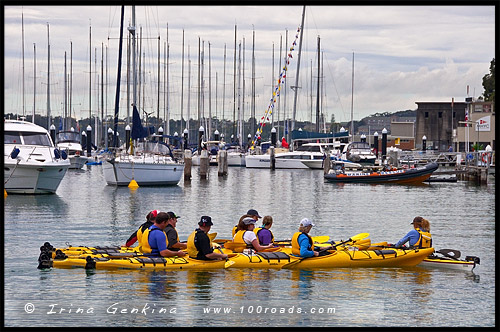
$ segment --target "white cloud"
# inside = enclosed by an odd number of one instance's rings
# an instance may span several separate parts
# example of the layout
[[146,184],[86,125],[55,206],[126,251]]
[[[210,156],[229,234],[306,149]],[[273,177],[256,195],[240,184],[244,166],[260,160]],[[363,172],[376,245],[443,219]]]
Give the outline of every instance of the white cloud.
[[[310,119],[311,63],[313,75],[313,94],[315,94],[317,63],[316,47],[319,34],[324,60],[323,69],[327,99],[324,104],[328,120],[333,112],[338,122],[350,120],[352,61],[352,52],[355,56],[354,119],[360,119],[376,112],[389,112],[416,108],[416,101],[433,101],[460,100],[466,97],[466,85],[478,97],[482,92],[482,78],[489,70],[489,64],[495,53],[495,6],[313,6],[307,7],[301,67],[298,120]],[[197,115],[196,101],[198,37],[205,41],[205,63],[204,76],[208,85],[208,41],[211,45],[212,100],[215,104],[215,72],[218,78],[218,97],[221,98],[224,64],[224,45],[226,45],[226,93],[225,116],[232,118],[233,88],[234,27],[236,23],[238,44],[245,37],[245,112],[249,113],[251,88],[252,34],[255,30],[256,118],[264,114],[279,71],[280,35],[284,52],[288,50],[301,20],[302,6],[209,6],[141,7],[136,8],[137,26],[143,26],[143,36],[151,38],[143,41],[143,52],[147,52],[147,108],[156,109],[157,79],[157,36],[161,35],[161,63],[168,30],[170,56],[169,61],[171,99],[170,106],[174,118],[180,118],[180,101],[182,30],[185,30],[185,91],[187,91],[188,44],[191,58],[191,115]],[[50,27],[51,59],[51,96],[52,114],[62,114],[64,54],[66,50],[69,64],[70,41],[73,43],[73,96],[77,117],[88,117],[89,81],[89,25],[92,24],[92,80],[94,84],[101,72],[101,43],[108,46],[108,110],[112,112],[114,102],[120,7],[64,6],[24,6],[26,108],[31,111],[33,107],[33,44],[36,43],[37,71],[37,89],[36,108],[38,113],[46,113],[47,39],[47,22]],[[22,109],[21,6],[5,7],[4,28],[4,79],[5,87],[4,112],[18,112]],[[295,84],[298,44],[288,70],[288,87]],[[125,88],[122,84],[121,117],[126,115]],[[97,110],[97,86],[92,87],[93,110]],[[290,115],[294,95],[288,90],[287,108]],[[130,7],[126,7],[125,27],[131,23]],[[121,79],[126,77],[126,46]],[[272,71],[273,42],[276,68]],[[285,45],[285,29],[288,29],[288,45]],[[97,47],[97,67],[93,64]],[[222,103],[216,105],[220,116]],[[187,104],[187,94],[184,98],[184,108]]]

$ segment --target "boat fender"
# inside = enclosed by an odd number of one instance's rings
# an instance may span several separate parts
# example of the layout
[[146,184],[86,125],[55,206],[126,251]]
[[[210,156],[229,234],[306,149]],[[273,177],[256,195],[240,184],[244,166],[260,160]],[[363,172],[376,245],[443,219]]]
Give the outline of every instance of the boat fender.
[[16,159],[19,153],[20,153],[20,149],[16,147],[14,147],[10,155],[10,156],[12,159]]
[[54,259],[63,260],[68,258],[69,257],[60,250],[57,250]]
[[64,150],[61,151],[61,156],[63,160],[66,160],[68,156],[66,151]]
[[96,262],[91,256],[87,256],[86,259],[86,263],[85,267],[86,271],[88,269],[95,269],[96,267]]
[[61,152],[57,149],[54,149],[54,153],[55,159],[59,159],[61,158],[60,153]]
[[39,259],[39,264],[37,268],[40,269],[47,269],[52,267],[52,260],[47,256],[41,256]]
[[397,252],[394,250],[388,249],[390,250],[374,250],[374,252],[378,255],[383,257],[384,259],[385,257],[385,255],[393,255],[397,256]]
[[475,256],[466,256],[465,259],[467,261],[471,261],[475,263],[476,264],[480,264],[480,258]]

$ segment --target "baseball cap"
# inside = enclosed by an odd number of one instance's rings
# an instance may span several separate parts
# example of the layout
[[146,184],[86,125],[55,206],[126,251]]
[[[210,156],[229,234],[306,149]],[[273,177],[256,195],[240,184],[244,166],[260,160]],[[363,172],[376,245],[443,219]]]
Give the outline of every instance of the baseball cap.
[[255,209],[251,209],[250,210],[249,209],[247,213],[248,215],[257,216],[258,218],[262,218],[261,217]]
[[198,225],[203,226],[212,226],[213,224],[210,216],[202,216],[198,224]]
[[300,225],[305,227],[310,226],[315,226],[315,225],[312,221],[307,218],[303,218],[300,223]]
[[169,217],[170,220],[170,218],[174,218],[178,219],[182,217],[176,215],[174,212],[170,211],[168,212],[167,213]]
[[243,219],[242,222],[246,225],[255,224],[256,222],[253,218],[249,217],[247,217]]
[[419,216],[417,216],[417,218],[416,216],[410,224],[418,223],[422,222],[423,218]]

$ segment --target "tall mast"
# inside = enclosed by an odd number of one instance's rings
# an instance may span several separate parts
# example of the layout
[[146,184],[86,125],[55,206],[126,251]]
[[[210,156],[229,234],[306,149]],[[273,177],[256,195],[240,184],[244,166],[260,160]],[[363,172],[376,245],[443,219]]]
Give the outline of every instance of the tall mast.
[[183,108],[184,88],[184,28],[183,30],[182,53],[181,80],[181,105],[180,110],[181,114],[180,125],[180,130],[182,130],[183,126]]
[[[253,30],[253,36],[252,57],[252,100],[251,125],[251,129],[250,133],[253,135],[255,132],[255,30]],[[274,70],[274,57],[273,59],[273,72]],[[273,45],[273,57],[274,55],[274,43]]]
[[223,100],[222,107],[222,133],[225,133],[225,113],[224,115],[225,107],[225,100],[226,100],[225,96],[226,88],[225,90],[226,82],[225,84],[226,72],[226,44],[224,44],[224,61],[223,80],[223,95],[222,102]]
[[317,84],[317,88],[316,117],[316,132],[319,132],[320,120],[319,121],[320,107],[320,38],[318,35],[317,42],[317,52],[318,70],[317,75],[318,73]]
[[353,51],[352,62],[352,83],[351,102],[351,133],[350,133],[352,136],[351,140],[354,141],[354,133],[353,114],[353,101],[354,83],[354,53]]
[[48,61],[47,80],[47,114],[48,124],[47,129],[50,130],[51,123],[50,104],[50,48],[49,29],[49,25],[47,22],[47,26],[48,46]]
[[190,51],[190,47],[188,44],[188,90],[188,94],[187,111],[186,128],[188,131],[189,133],[190,125],[189,127],[190,117],[190,95],[191,87],[190,83],[191,73],[191,68]]
[[[123,32],[124,10],[124,6],[122,6],[121,9],[120,37],[119,42],[119,46],[118,67],[117,76],[116,97],[115,101],[114,124],[114,129],[113,146],[115,147],[118,145],[117,142],[118,121],[120,93],[121,68],[122,51],[123,37]],[[135,7],[133,7],[134,14],[135,16]],[[130,28],[129,31],[135,31]],[[133,28],[135,29],[135,24]]]
[[[72,41],[70,41],[70,65],[69,84],[69,111],[70,125],[71,127],[72,107]],[[75,115],[75,120],[78,121],[76,118],[76,116]]]
[[[280,126],[280,108],[281,92],[280,95],[278,98],[278,116],[277,123],[278,121],[277,130],[277,138],[280,139],[280,134],[279,130]],[[279,65],[279,71],[281,72],[282,49],[282,36],[280,33],[280,42]],[[272,88],[274,85],[274,80],[272,85],[271,83]],[[284,129],[283,131],[283,137],[284,135]]]
[[104,112],[104,46],[102,42],[101,44],[101,116],[100,137],[100,142],[99,142],[101,145],[104,138],[104,142],[106,147],[107,145],[107,136],[104,130],[105,123]]
[[293,131],[294,130],[296,114],[297,100],[297,89],[300,87],[298,86],[299,80],[299,73],[301,56],[302,40],[304,27],[305,11],[305,6],[303,7],[302,20],[300,34],[299,47],[297,65],[297,71],[295,87],[294,92],[295,93],[294,98],[294,103],[293,114],[292,118],[291,131]]
[[23,76],[22,83],[22,95],[23,113],[23,117],[27,116],[26,115],[25,102],[25,61],[24,38],[24,15],[22,11],[22,78]]
[[[157,96],[157,118],[158,126],[161,126],[160,122],[159,124],[160,114],[160,71],[160,51],[161,45],[160,36],[158,36],[158,63],[157,67],[158,75],[158,82],[157,91],[158,89]],[[168,41],[168,23],[167,25],[167,43]]]
[[[166,85],[167,83],[166,75],[168,74],[166,72],[167,68],[167,59],[166,61],[167,52],[166,48],[167,43],[165,41],[164,44],[164,91],[167,91]],[[167,101],[166,97],[167,93],[164,93],[164,101],[163,99],[164,105],[164,129],[168,136],[168,133],[166,129],[168,120],[167,119]]]
[[212,43],[208,42],[209,52],[208,58],[209,64],[209,87],[208,85],[209,91],[209,117],[207,133],[208,133],[207,137],[210,137],[212,133],[211,134],[212,126],[212,117],[211,104],[212,106],[211,99],[211,54],[211,44]]
[[166,85],[167,103],[167,119],[166,128],[167,135],[170,135],[170,120],[171,116],[170,111],[170,101],[169,74],[169,48],[170,46],[168,42],[168,33],[167,36],[167,48],[166,52],[167,54],[166,67],[167,71],[166,75],[167,75],[166,79],[167,81]]
[[64,53],[64,116],[63,127],[62,129],[63,131],[67,129],[66,120],[67,122],[67,67],[66,54],[66,50]]
[[240,128],[239,137],[240,135],[239,145],[242,147],[244,130],[243,131],[244,125],[244,120],[245,98],[245,37],[243,37],[242,52],[242,63],[243,61],[241,77],[242,83],[242,95],[241,110],[239,118],[239,124]]
[[89,28],[89,126],[91,123],[91,100],[91,90],[92,92],[91,85],[91,79],[92,75],[91,66],[91,43],[91,25]]
[[238,129],[236,138],[238,139],[238,143],[241,147],[241,139],[240,135],[241,117],[240,96],[241,73],[241,41],[238,46],[238,95]]
[[234,54],[233,79],[233,128],[233,137],[236,136],[236,86],[236,41],[237,31],[237,27],[235,24],[235,31],[234,50]]
[[35,123],[35,114],[36,106],[35,108],[36,102],[36,43],[33,43],[34,49],[34,69],[33,92],[34,90],[33,97],[33,108],[32,123]]
[[201,93],[200,86],[201,88],[200,75],[201,51],[201,39],[199,36],[198,49],[198,92],[197,96],[198,100],[198,129],[201,125]]

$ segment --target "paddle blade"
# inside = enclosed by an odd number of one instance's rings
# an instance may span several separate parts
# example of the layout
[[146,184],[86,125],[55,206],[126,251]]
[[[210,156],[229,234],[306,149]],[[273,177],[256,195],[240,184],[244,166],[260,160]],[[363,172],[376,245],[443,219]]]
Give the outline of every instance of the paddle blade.
[[357,241],[362,240],[370,236],[370,234],[368,233],[361,233],[351,237],[350,240],[351,241]]
[[211,241],[213,242],[217,235],[217,232],[212,232],[214,233],[208,233],[208,236],[210,240]]
[[318,243],[324,243],[329,241],[330,237],[328,236],[316,236],[312,237],[313,242]]

